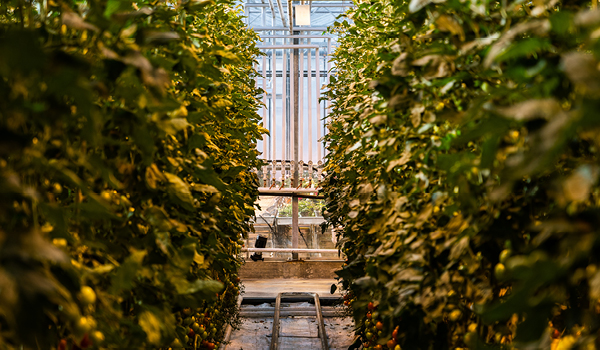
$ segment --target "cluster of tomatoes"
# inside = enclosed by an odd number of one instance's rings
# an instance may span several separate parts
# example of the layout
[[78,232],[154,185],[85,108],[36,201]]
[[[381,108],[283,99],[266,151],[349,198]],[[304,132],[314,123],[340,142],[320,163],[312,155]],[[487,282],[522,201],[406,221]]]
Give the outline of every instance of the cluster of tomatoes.
[[[194,311],[190,308],[185,308],[182,312],[182,316],[185,317],[180,324],[187,328],[187,334],[185,335],[183,340],[187,346],[198,347],[211,350],[218,348],[220,342],[215,342],[217,331],[212,318],[219,317],[219,309],[198,308]],[[171,345],[172,348],[182,348],[183,346],[180,339],[175,339]]]
[[[67,350],[70,342],[71,344],[71,350],[80,350],[88,348],[94,344],[99,345],[103,343],[105,339],[104,334],[100,331],[96,329],[97,323],[93,316],[90,315],[86,316],[81,315],[77,310],[71,309],[65,311],[73,326],[72,330],[73,332],[71,340],[64,338],[60,340],[57,346],[57,350]],[[97,297],[94,289],[88,286],[82,286],[80,291],[77,296],[83,311],[91,313],[94,310]]]
[[384,337],[383,330],[384,326],[382,322],[378,319],[379,315],[373,302],[369,302],[367,306],[368,310],[364,324],[364,329],[363,338],[364,336],[363,348],[367,350],[383,350],[385,345],[388,349],[401,350],[401,347],[398,343],[398,335],[399,327],[396,327],[392,333],[392,338],[387,341],[383,346],[380,340]]
[[[384,325],[379,319],[379,314],[376,306],[373,302],[369,302],[367,306],[368,311],[367,311],[362,332],[363,349],[368,350],[381,350],[385,348],[396,350],[401,350],[401,347],[398,343],[398,338],[399,328],[398,326],[393,330],[391,339],[390,339],[383,345],[382,345],[385,334],[383,333]],[[343,295],[345,306],[351,306],[357,299],[350,293]]]
[[[237,304],[237,297],[239,294],[239,277],[235,277],[234,281],[224,282],[226,288],[221,294],[217,294],[217,302],[210,307],[193,309],[189,308],[182,309],[179,324],[184,327],[187,333],[183,338],[184,344],[189,347],[196,349],[206,349],[211,350],[219,348],[220,344],[219,340],[223,335],[223,326],[228,317],[221,309],[226,309],[228,304]],[[174,349],[183,347],[181,339],[177,339],[170,345]],[[217,331],[221,328],[221,332]]]
[[353,294],[349,293],[343,295],[344,303],[345,306],[350,306],[356,299],[351,295]]

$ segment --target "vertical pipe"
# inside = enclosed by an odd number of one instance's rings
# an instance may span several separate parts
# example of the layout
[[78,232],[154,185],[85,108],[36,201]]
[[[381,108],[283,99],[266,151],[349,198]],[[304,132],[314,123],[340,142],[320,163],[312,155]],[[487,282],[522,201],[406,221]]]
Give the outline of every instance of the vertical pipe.
[[307,83],[308,83],[307,99],[308,101],[308,161],[312,161],[313,157],[312,149],[313,143],[313,132],[312,127],[313,123],[312,116],[312,98],[313,100],[312,89],[313,82],[312,75],[312,49],[308,49],[307,67],[308,77]]
[[[282,143],[281,147],[282,151],[282,160],[284,161],[289,160],[288,153],[286,145],[287,145],[288,134],[287,111],[287,87],[288,89],[287,82],[288,75],[287,72],[288,68],[287,59],[287,49],[283,49],[282,87]],[[284,171],[282,171],[282,175],[286,175]]]
[[317,47],[316,52],[316,84],[317,106],[317,143],[318,147],[317,154],[317,161],[320,161],[322,157],[321,154],[322,147],[321,134],[321,105],[320,101],[321,93],[321,78],[320,61],[320,57],[319,50]]
[[[288,156],[287,161],[289,161],[290,167],[289,174],[293,182],[294,168],[294,162],[295,128],[294,130],[295,113],[294,105],[295,97],[295,93],[293,81],[294,81],[295,64],[294,57],[294,51],[292,48],[289,52],[289,72],[287,85],[288,87],[288,119],[287,117],[288,125]],[[290,183],[291,187],[294,184]]]
[[[268,136],[264,133],[262,141],[259,141],[262,145],[263,150],[262,155],[262,160],[264,160],[266,165],[269,158],[267,151],[267,145],[269,142]],[[267,186],[268,181],[267,178],[268,166],[264,165],[266,166],[262,166],[262,181],[261,186],[263,187]],[[263,126],[268,130],[268,126],[265,121],[266,119],[264,108],[261,109]],[[255,71],[258,73],[260,70],[259,64],[256,61],[253,65]],[[255,79],[255,87],[259,88],[258,87],[258,79]]]
[[[274,180],[276,177],[276,171],[275,162],[277,158],[277,148],[276,139],[277,135],[276,128],[277,124],[276,119],[276,111],[277,110],[273,109],[270,114],[271,126],[270,134],[271,138],[271,155],[272,173]],[[276,66],[277,62],[276,57],[276,51],[273,49],[274,55],[273,63],[271,67],[272,72],[276,72]],[[275,87],[273,88],[275,97],[274,100],[276,100],[276,92]],[[274,105],[275,107],[275,102]]]
[[[265,53],[262,58],[262,68],[263,90],[263,100],[262,115],[262,119],[263,127],[268,128],[267,121],[267,112],[268,114],[267,104],[267,54]],[[263,141],[263,158],[267,158],[267,147],[266,134]]]
[[[247,235],[246,240],[246,247],[250,247],[249,240],[249,235]],[[246,260],[249,260],[250,259],[250,255],[248,251],[246,253]]]
[[[288,9],[289,21],[289,25],[290,35],[296,34],[298,34],[293,32],[294,19],[293,8],[292,0],[288,0]],[[297,42],[296,43],[297,45]]]
[[[272,104],[270,114],[269,113],[271,124],[276,119],[277,115],[277,53],[276,49],[272,49],[271,66],[271,78],[272,84],[271,82],[272,88]],[[275,141],[271,132],[271,147],[275,149]]]
[[[294,64],[293,77],[294,77],[292,86],[294,90],[292,94],[294,101],[293,107],[294,113],[293,124],[294,144],[293,161],[294,165],[293,170],[293,183],[292,185],[294,188],[298,186],[299,174],[298,164],[299,156],[298,152],[299,150],[298,146],[299,132],[299,103],[298,99],[299,93],[298,94],[299,86],[298,82],[299,64],[299,50],[294,48]],[[292,197],[292,248],[298,248],[299,225],[298,220],[298,197]],[[298,253],[292,255],[292,260],[298,260]],[[295,38],[293,44],[298,45],[299,43],[298,38]],[[293,34],[297,34],[296,32],[292,32]],[[288,3],[291,5],[291,1]]]
[[[304,102],[305,98],[304,89],[304,49],[298,50],[299,54],[299,63],[298,76],[299,82],[298,95],[297,93],[298,99],[298,144],[299,160],[304,159],[303,130],[304,132]],[[302,176],[302,172],[300,172],[300,176]]]
[[[299,204],[299,198],[295,196],[292,199],[292,230],[293,228],[292,237],[292,248],[298,248],[299,224],[298,220]],[[298,253],[292,253],[292,260],[298,260]]]

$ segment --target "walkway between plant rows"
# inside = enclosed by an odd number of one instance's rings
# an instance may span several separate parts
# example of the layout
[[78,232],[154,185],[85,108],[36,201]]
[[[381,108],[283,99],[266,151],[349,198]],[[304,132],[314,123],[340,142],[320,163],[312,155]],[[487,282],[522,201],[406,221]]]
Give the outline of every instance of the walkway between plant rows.
[[[227,334],[228,338],[220,348],[224,350],[272,350],[273,327],[276,299],[278,293],[310,293],[311,297],[295,300],[289,299],[284,295],[281,300],[278,336],[279,337],[277,350],[299,350],[303,349],[312,350],[322,349],[315,303],[311,295],[318,294],[328,348],[329,350],[348,349],[354,338],[354,325],[352,319],[343,306],[341,295],[338,288],[331,294],[331,286],[338,283],[334,276],[332,266],[341,265],[343,261],[302,261],[298,262],[288,261],[262,261],[256,262],[248,261],[239,273],[242,278],[243,292],[240,300],[241,306],[240,310],[241,321],[240,328]],[[282,278],[286,271],[298,271],[300,268],[307,272],[308,278]],[[256,278],[256,271],[262,271],[263,278]]]

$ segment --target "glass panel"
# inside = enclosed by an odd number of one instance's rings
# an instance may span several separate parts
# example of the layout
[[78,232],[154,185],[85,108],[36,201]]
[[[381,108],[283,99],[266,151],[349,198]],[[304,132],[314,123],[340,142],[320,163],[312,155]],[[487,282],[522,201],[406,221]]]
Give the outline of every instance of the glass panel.
[[[267,238],[266,248],[292,248],[292,198],[275,196],[260,196],[259,203],[261,209],[255,212],[256,217],[254,225],[256,231],[250,233],[246,245],[253,248],[259,235]],[[325,221],[322,215],[324,200],[301,199],[299,201],[299,227],[300,231],[299,242],[299,249],[335,249],[335,237],[330,227],[323,233],[321,225]],[[338,258],[337,253],[301,253],[299,258],[326,259]],[[286,259],[291,257],[290,253],[270,253],[263,253],[263,258],[275,258]]]

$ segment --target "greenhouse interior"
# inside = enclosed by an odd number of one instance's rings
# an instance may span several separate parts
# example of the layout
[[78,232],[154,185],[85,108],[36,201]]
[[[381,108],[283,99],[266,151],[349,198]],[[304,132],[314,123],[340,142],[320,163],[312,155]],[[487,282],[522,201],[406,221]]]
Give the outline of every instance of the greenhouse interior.
[[293,350],[467,350],[600,350],[600,11],[597,0],[305,0],[1,0],[0,5],[0,350],[160,349]]

